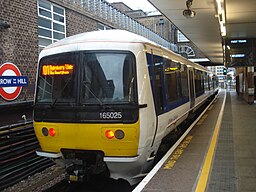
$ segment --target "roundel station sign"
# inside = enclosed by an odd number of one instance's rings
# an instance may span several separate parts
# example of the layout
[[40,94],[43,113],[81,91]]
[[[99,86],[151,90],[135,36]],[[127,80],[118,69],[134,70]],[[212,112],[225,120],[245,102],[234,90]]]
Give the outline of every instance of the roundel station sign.
[[8,101],[10,101],[14,100],[20,95],[22,87],[27,85],[27,78],[26,76],[22,76],[20,71],[17,66],[12,63],[5,63],[0,66],[0,94],[2,98]]

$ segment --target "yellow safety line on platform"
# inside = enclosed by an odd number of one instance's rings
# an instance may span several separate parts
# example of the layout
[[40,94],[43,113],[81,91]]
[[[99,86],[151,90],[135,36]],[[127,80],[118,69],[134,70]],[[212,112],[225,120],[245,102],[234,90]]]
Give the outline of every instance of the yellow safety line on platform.
[[224,109],[226,98],[226,91],[225,89],[225,94],[221,109],[217,121],[214,131],[209,148],[203,166],[196,188],[195,192],[203,192],[205,191],[210,172],[214,154],[215,149],[217,141],[220,128],[222,120]]

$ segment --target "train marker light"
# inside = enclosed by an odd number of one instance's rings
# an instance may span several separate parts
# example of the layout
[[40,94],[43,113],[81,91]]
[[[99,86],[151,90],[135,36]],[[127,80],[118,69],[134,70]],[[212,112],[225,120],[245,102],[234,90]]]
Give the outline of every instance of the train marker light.
[[114,134],[117,139],[123,139],[125,135],[123,131],[121,130],[116,130]]
[[49,133],[47,128],[45,127],[42,128],[42,133],[44,136],[48,136],[48,132]]
[[114,137],[115,135],[113,131],[109,130],[108,129],[105,133],[105,136],[109,139],[115,138]]
[[55,136],[56,132],[54,128],[50,128],[49,131],[50,136]]
[[74,175],[69,175],[69,180],[72,181],[78,181],[78,176]]

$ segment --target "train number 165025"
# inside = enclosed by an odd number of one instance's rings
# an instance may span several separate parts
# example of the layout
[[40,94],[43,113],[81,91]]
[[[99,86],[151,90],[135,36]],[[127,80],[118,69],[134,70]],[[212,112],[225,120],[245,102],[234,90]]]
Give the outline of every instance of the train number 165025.
[[99,115],[100,119],[121,119],[122,117],[122,112],[100,112]]

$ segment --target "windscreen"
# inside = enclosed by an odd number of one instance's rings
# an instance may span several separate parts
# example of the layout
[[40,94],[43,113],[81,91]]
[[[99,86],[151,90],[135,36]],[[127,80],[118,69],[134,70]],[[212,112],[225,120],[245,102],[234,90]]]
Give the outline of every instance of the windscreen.
[[84,53],[82,59],[82,75],[81,79],[83,84],[82,87],[81,99],[82,103],[94,103],[101,102],[105,103],[120,102],[134,102],[134,79],[135,81],[133,66],[133,61],[130,55],[124,54],[116,54],[96,53],[98,54],[90,53]]
[[66,54],[61,54],[43,58],[40,62],[38,75],[37,96],[36,101],[40,103],[50,103],[54,105],[56,103],[67,103],[71,104],[76,102],[76,87],[75,89],[77,75],[78,63],[79,59],[77,53],[64,53]]
[[37,92],[36,101],[38,103],[49,103],[52,105],[77,105],[96,104],[135,103],[135,94],[136,90],[135,79],[135,62],[134,55],[129,52],[95,52],[91,51],[89,52],[76,52],[59,54],[42,58],[39,64],[39,71]]

